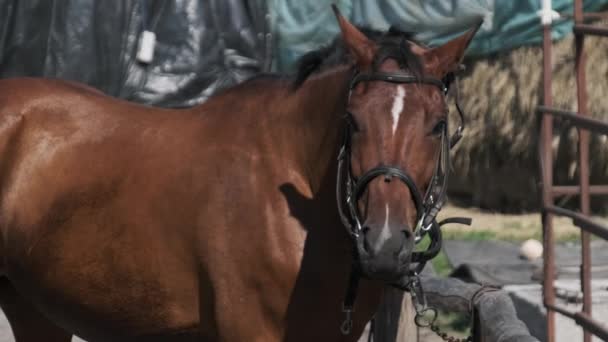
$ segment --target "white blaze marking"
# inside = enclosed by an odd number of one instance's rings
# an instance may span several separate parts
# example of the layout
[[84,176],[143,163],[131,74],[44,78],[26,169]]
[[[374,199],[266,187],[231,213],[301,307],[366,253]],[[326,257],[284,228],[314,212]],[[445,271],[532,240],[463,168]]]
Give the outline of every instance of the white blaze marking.
[[403,110],[404,104],[405,89],[400,84],[397,89],[391,111],[393,122],[392,129],[393,135],[395,134],[397,127],[400,115]]
[[379,252],[386,241],[392,237],[392,235],[389,226],[389,206],[390,205],[386,204],[386,213],[384,226],[383,226],[380,234],[374,246],[374,251]]

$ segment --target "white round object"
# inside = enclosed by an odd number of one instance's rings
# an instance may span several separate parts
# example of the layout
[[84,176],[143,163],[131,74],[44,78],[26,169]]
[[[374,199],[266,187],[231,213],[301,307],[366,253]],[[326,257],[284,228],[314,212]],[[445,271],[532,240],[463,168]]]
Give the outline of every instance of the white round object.
[[520,248],[520,256],[525,259],[532,261],[536,260],[542,257],[543,253],[543,247],[542,243],[534,239],[530,239],[523,242]]

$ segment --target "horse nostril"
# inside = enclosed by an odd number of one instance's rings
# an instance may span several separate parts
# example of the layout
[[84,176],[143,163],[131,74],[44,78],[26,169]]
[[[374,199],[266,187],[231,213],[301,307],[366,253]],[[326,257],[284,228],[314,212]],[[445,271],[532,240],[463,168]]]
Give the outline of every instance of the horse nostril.
[[403,258],[407,258],[413,252],[414,244],[414,240],[413,238],[414,236],[412,232],[408,230],[402,230],[403,236],[403,241],[401,247],[401,248],[396,254],[397,259]]

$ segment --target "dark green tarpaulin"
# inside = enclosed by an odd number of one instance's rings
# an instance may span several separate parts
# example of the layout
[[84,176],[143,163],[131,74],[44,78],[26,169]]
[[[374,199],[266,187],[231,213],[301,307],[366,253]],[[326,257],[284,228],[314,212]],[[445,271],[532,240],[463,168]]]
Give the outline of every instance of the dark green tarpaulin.
[[[356,24],[385,31],[391,24],[405,31],[418,32],[417,38],[430,45],[436,45],[447,40],[456,32],[460,32],[469,27],[480,18],[484,18],[484,24],[473,41],[468,51],[468,55],[481,56],[508,50],[524,45],[540,43],[542,39],[540,21],[538,13],[541,7],[541,0],[462,0],[456,1],[434,0],[402,1],[392,0],[380,1],[358,0],[316,0],[312,1],[294,0],[269,0],[269,9],[272,20],[272,29],[276,36],[275,58],[277,70],[289,70],[293,67],[294,61],[304,53],[329,42],[339,31],[330,4],[336,3],[344,15]],[[571,32],[573,24],[571,20],[559,20],[553,24],[553,39],[560,39]],[[553,9],[561,13],[572,13],[573,0],[553,0]],[[586,11],[596,10],[607,5],[608,0],[584,1]]]
[[[0,78],[29,76],[68,79],[88,84],[110,95],[138,102],[170,107],[184,107],[201,103],[218,90],[232,86],[265,70],[265,66],[272,58],[271,53],[265,0],[124,0],[118,1],[96,0],[63,0],[59,1],[37,0],[0,0]],[[136,56],[139,38],[146,27],[157,35],[153,60],[148,64],[138,62]]]

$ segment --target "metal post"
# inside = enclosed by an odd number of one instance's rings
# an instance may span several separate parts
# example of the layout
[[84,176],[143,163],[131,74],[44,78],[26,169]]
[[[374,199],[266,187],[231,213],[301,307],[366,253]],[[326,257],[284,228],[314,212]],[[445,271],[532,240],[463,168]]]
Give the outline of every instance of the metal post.
[[[579,166],[580,188],[581,193],[580,200],[580,210],[583,215],[590,215],[589,176],[589,131],[580,129],[578,130],[579,140]],[[584,51],[584,34],[575,31],[575,39],[576,57],[575,61],[577,89],[578,115],[588,115],[587,106],[586,73],[585,74],[586,59],[586,55]],[[583,312],[591,316],[591,306],[590,267],[591,263],[590,250],[590,237],[587,231],[581,230],[582,255],[581,276],[581,289],[583,292]],[[574,5],[574,14],[575,24],[583,24],[583,13],[582,0],[575,0]],[[591,333],[584,329],[584,342],[591,342]]]
[[[541,126],[541,140],[539,146],[540,150],[542,193],[542,202],[544,208],[553,205],[553,192],[552,194],[553,180],[552,141],[553,131],[553,117],[550,115],[543,115]],[[546,211],[542,211],[543,237],[543,242],[544,246],[543,253],[544,272],[543,289],[544,302],[546,306],[554,305],[555,301],[555,294],[553,282],[555,272],[554,263],[553,214]],[[543,5],[541,19],[543,30],[543,103],[545,107],[552,107],[552,65],[551,14],[551,0],[543,0],[542,5]],[[555,313],[551,310],[547,309],[547,342],[555,342]]]

